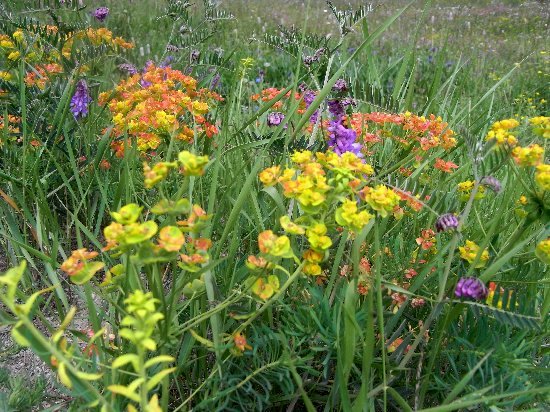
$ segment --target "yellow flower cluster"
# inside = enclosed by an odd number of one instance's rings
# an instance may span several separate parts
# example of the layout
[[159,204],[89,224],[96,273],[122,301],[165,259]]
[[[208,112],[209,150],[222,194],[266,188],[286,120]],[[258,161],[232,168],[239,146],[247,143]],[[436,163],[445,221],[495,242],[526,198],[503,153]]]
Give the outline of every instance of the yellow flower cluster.
[[71,256],[61,265],[61,270],[67,273],[67,274],[75,284],[81,284],[85,283],[91,279],[97,271],[101,270],[104,266],[104,262],[90,262],[90,260],[98,256],[98,253],[94,251],[89,251],[83,248],[72,252]]
[[518,165],[524,167],[531,166],[535,166],[541,163],[543,159],[544,152],[544,148],[537,144],[532,144],[527,147],[518,147],[514,148],[511,154]]
[[[296,199],[301,216],[292,221],[291,216],[281,216],[280,221],[282,229],[289,235],[303,235],[307,241],[307,246],[301,254],[304,274],[312,276],[322,275],[321,263],[328,257],[328,249],[332,246],[334,238],[345,229],[356,233],[361,231],[377,214],[382,217],[386,217],[390,214],[399,214],[399,202],[403,199],[393,190],[383,185],[369,186],[370,176],[374,174],[373,168],[351,152],[345,152],[340,156],[333,152],[316,153],[306,150],[296,152],[290,156],[293,165],[284,169],[277,165],[267,168],[259,173],[259,179],[266,187],[280,185],[286,198]],[[265,269],[273,269],[279,259],[284,258],[298,259],[291,247],[289,236],[277,236],[270,230],[260,233],[258,241],[262,257],[250,256],[247,265],[251,270],[261,273],[261,277],[254,277],[252,291],[263,299],[272,295],[277,289],[273,279],[266,278]]]
[[196,133],[204,132],[210,139],[219,132],[217,126],[208,122],[205,116],[210,110],[209,102],[223,100],[219,95],[207,89],[197,89],[197,80],[177,70],[173,70],[169,67],[158,67],[149,63],[144,73],[137,73],[119,83],[113,91],[100,93],[98,101],[100,106],[107,106],[111,114],[114,125],[113,134],[120,139],[113,140],[111,146],[117,157],[123,157],[125,148],[131,146],[131,139],[135,139],[138,150],[144,152],[157,149],[163,140],[168,140],[171,135],[182,141],[192,142]]
[[201,176],[204,172],[205,167],[209,160],[208,156],[198,156],[188,151],[181,151],[178,156],[178,161],[170,162],[161,162],[157,163],[151,168],[147,162],[143,162],[144,182],[145,188],[150,189],[165,179],[168,175],[171,169],[177,168],[179,166],[182,174],[186,176]]
[[550,117],[540,116],[529,119],[529,123],[531,124],[533,132],[541,136],[545,139],[550,138]]
[[385,217],[395,209],[401,199],[397,193],[391,189],[383,185],[379,185],[374,188],[366,186],[361,192],[362,197],[370,206],[370,207],[378,212],[380,216]]
[[536,247],[535,252],[538,258],[543,262],[548,265],[550,265],[550,238],[547,238],[539,243]]
[[535,181],[540,188],[544,191],[550,191],[550,164],[541,164],[537,166],[536,165]]
[[[468,181],[460,182],[457,186],[458,191],[460,194],[460,198],[463,202],[468,200],[473,189],[475,185],[475,181],[469,180]],[[485,197],[485,186],[479,185],[477,189],[476,195],[474,197],[475,201],[481,199]]]
[[503,145],[514,146],[517,144],[517,140],[515,136],[510,133],[510,130],[515,128],[519,126],[519,122],[515,119],[511,118],[495,122],[491,127],[486,137],[486,141],[495,141],[497,145],[501,146]]
[[134,44],[125,40],[121,37],[114,37],[112,32],[106,28],[102,27],[96,29],[90,27],[85,30],[80,30],[69,34],[62,49],[62,53],[66,58],[70,58],[73,50],[76,49],[75,45],[75,41],[80,40],[89,42],[93,47],[106,46],[115,50],[122,49],[130,49],[134,47]]
[[[466,239],[465,245],[459,248],[461,258],[465,260],[471,264],[473,263],[481,248],[474,242]],[[485,266],[489,259],[489,253],[487,249],[482,251],[478,261],[475,265],[475,268],[481,268]]]

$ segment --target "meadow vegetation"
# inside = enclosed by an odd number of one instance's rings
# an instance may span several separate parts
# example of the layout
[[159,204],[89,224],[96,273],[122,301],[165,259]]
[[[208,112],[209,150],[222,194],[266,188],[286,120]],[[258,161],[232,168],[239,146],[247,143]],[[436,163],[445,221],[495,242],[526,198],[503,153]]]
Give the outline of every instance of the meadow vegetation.
[[268,0],[6,1],[0,3],[0,296],[0,409],[8,411],[210,411],[217,410],[358,411],[548,410],[550,406],[549,364],[550,254],[550,166],[546,150],[550,139],[548,48],[548,11],[543,2],[491,1],[326,1]]

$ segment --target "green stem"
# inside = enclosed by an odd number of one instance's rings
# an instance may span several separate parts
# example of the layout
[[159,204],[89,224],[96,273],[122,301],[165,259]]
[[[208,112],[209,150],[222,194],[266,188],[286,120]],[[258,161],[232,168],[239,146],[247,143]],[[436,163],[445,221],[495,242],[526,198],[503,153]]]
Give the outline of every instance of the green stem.
[[[210,321],[212,329],[214,348],[216,356],[216,364],[221,378],[223,378],[222,366],[220,362],[222,353],[221,352],[222,344],[221,339],[221,335],[220,318],[219,313],[215,313],[210,317]],[[209,270],[204,273],[204,278],[208,302],[214,302],[215,300],[214,282],[215,282],[212,272]]]
[[137,349],[139,361],[139,369],[138,374],[139,372],[140,377],[143,381],[140,386],[140,406],[142,411],[146,411],[148,408],[148,401],[147,378],[147,372],[145,366],[145,351],[143,347],[138,344]]

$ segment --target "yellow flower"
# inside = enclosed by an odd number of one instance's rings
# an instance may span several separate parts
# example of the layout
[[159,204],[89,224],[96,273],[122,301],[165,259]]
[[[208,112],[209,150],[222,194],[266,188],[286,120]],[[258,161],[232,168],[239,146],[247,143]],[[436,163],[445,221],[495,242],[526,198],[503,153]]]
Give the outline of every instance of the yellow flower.
[[159,238],[158,245],[163,249],[169,252],[179,251],[185,242],[185,239],[183,233],[177,227],[173,226],[166,226],[160,230],[159,234]]
[[[474,242],[467,239],[465,245],[459,248],[461,258],[467,261],[471,264],[473,263],[481,248]],[[478,261],[474,267],[476,268],[480,268],[484,267],[489,259],[489,253],[486,248],[481,254]]]
[[313,250],[323,251],[329,248],[332,244],[331,239],[326,235],[327,231],[327,226],[323,223],[315,223],[307,229],[306,234],[308,240]]
[[493,131],[494,130],[499,129],[509,130],[519,126],[519,122],[515,119],[511,118],[510,119],[506,119],[499,121],[495,122],[492,126]]
[[550,191],[550,164],[541,164],[536,167],[535,181],[540,188],[544,191]]
[[271,186],[275,185],[280,174],[280,166],[274,166],[266,169],[259,173],[259,177],[261,182],[266,186]]
[[463,192],[469,192],[474,188],[475,182],[473,181],[463,181],[465,182],[461,182],[457,185],[458,187],[458,191]]
[[361,192],[365,200],[371,208],[377,211],[380,216],[385,217],[399,204],[400,198],[393,190],[383,185],[379,185],[374,188],[366,186]]
[[0,80],[9,81],[12,79],[12,75],[9,72],[5,71],[0,71]]
[[16,61],[20,56],[20,52],[18,51],[13,51],[7,56],[8,60]]
[[67,273],[73,283],[78,284],[82,284],[88,282],[94,275],[98,271],[104,267],[104,262],[87,262],[99,255],[94,251],[90,252],[83,248],[73,251],[71,255],[61,266],[61,270]]
[[536,166],[542,161],[544,153],[544,148],[543,148],[537,144],[533,144],[527,147],[517,147],[512,151],[512,155],[514,159],[518,165],[523,167],[530,166]]
[[312,157],[312,152],[308,150],[304,150],[306,151],[295,151],[293,155],[291,155],[291,159],[294,163],[301,164],[307,163],[311,161]]
[[192,114],[196,116],[200,115],[205,114],[207,113],[209,108],[207,103],[199,101],[193,101],[192,105],[191,106],[191,110]]
[[24,35],[22,31],[20,30],[16,30],[12,35],[12,36],[17,42],[21,42],[24,38]]
[[304,274],[312,276],[317,276],[322,274],[322,269],[320,265],[316,263],[312,263],[308,262],[304,266],[302,270]]
[[171,163],[167,162],[160,162],[156,164],[151,168],[145,161],[143,164],[144,178],[144,182],[145,188],[149,189],[153,187],[158,183],[164,180],[168,174],[169,168],[178,166],[175,162]]
[[0,47],[8,49],[14,48],[15,46],[15,45],[11,40],[7,39],[3,39],[1,40],[0,41]]
[[273,294],[279,290],[280,283],[278,277],[274,275],[267,276],[267,281],[260,277],[253,284],[251,288],[252,292],[261,298],[261,299],[266,300],[270,298]]
[[285,232],[296,235],[304,234],[305,233],[305,229],[301,226],[291,221],[289,217],[285,215],[280,218],[280,223]]
[[260,252],[266,254],[278,257],[290,258],[294,255],[290,245],[290,239],[286,236],[276,236],[270,229],[259,234],[258,241]]
[[537,257],[544,263],[548,265],[550,265],[550,238],[547,238],[539,243],[536,247],[535,252]]
[[303,256],[304,260],[310,263],[318,263],[322,262],[325,256],[326,255],[322,252],[316,251],[312,249],[309,249],[304,252],[303,253],[302,258]]
[[519,122],[515,119],[506,119],[499,121],[495,122],[492,126],[486,137],[486,141],[495,141],[498,146],[502,145],[515,146],[517,143],[517,139],[512,135],[508,131],[518,126]]
[[336,210],[335,217],[337,223],[352,230],[357,232],[361,230],[373,217],[373,215],[366,211],[357,212],[357,202],[347,199],[345,199],[341,207]]
[[122,207],[118,212],[111,212],[111,215],[115,221],[121,224],[125,225],[135,223],[139,217],[140,213],[143,208],[136,204],[132,203]]
[[[533,126],[533,132],[541,136],[546,139],[550,137],[550,117],[540,116],[529,119],[530,124]],[[542,99],[541,102],[542,104]]]
[[[469,199],[471,191],[472,191],[475,185],[475,181],[466,181],[460,182],[457,186],[458,192],[461,192],[460,198],[462,201],[466,201]],[[485,197],[485,186],[479,185],[477,189],[476,195],[474,197],[475,201],[481,199]]]
[[298,202],[303,206],[308,207],[315,207],[321,205],[325,201],[326,197],[322,193],[314,191],[310,189],[305,189],[297,198]]
[[178,154],[178,159],[182,166],[182,170],[184,175],[189,176],[200,176],[204,174],[204,168],[209,161],[208,156],[197,156],[193,154],[188,151],[183,151]]

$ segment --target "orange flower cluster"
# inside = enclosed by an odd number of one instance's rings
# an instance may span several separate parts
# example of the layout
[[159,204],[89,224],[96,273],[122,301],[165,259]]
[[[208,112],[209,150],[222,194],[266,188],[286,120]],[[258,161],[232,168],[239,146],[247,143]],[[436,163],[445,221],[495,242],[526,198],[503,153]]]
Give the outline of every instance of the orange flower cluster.
[[[107,106],[112,115],[115,126],[113,132],[115,137],[121,137],[126,134],[136,140],[138,151],[143,152],[157,149],[161,143],[164,137],[174,136],[178,139],[188,142],[194,141],[195,132],[186,119],[186,117],[194,120],[196,131],[203,132],[210,138],[219,132],[214,124],[207,122],[205,116],[210,111],[209,102],[214,101],[222,101],[221,96],[207,89],[197,89],[197,80],[169,67],[161,68],[151,64],[147,68],[144,74],[136,74],[123,81],[111,92],[100,93],[99,104],[103,106]],[[132,143],[118,139],[113,141],[111,145],[117,156],[122,158],[125,146]]]
[[[17,116],[12,115],[8,115],[7,120],[4,116],[0,115],[0,148],[5,142],[3,137],[7,126],[7,141],[14,141],[20,138],[20,130],[19,125],[21,122],[21,118]],[[5,124],[5,119],[7,121]]]
[[407,146],[415,141],[419,143],[422,150],[426,151],[430,149],[439,147],[448,150],[456,146],[455,133],[449,128],[447,123],[442,121],[441,117],[432,114],[428,117],[415,115],[409,112],[399,114],[376,112],[370,113],[355,113],[345,119],[349,122],[349,124],[365,142],[379,142],[387,133],[382,129],[377,129],[369,133],[369,122],[379,126],[394,125],[401,127],[405,132],[405,137],[392,136],[394,139]]
[[75,284],[81,284],[85,283],[91,279],[97,271],[101,270],[104,266],[104,262],[91,262],[90,260],[98,256],[98,252],[93,251],[89,251],[84,248],[72,252],[71,256],[61,265],[61,270],[67,273]]
[[[251,96],[251,98],[254,102],[260,100],[264,102],[267,102],[275,98],[278,94],[282,92],[282,89],[272,88],[268,88],[263,90],[259,93]],[[284,105],[284,101],[290,99],[292,92],[288,91],[283,98],[272,105],[272,109],[276,110],[280,110]],[[298,109],[298,113],[304,113],[306,104],[303,99]],[[294,92],[294,99],[297,101],[302,99],[303,95],[298,92]]]
[[88,41],[92,46],[96,47],[104,45],[113,48],[114,50],[123,49],[130,49],[134,47],[134,44],[125,40],[121,37],[114,37],[111,31],[103,27],[95,29],[90,27],[85,30],[77,31],[68,35],[65,43],[62,49],[62,53],[66,58],[70,58],[76,40]]
[[47,83],[51,82],[56,75],[63,73],[63,69],[60,64],[54,63],[49,63],[51,64],[37,65],[34,70],[26,73],[25,79],[25,83],[28,87],[37,86],[39,89],[44,90]]

